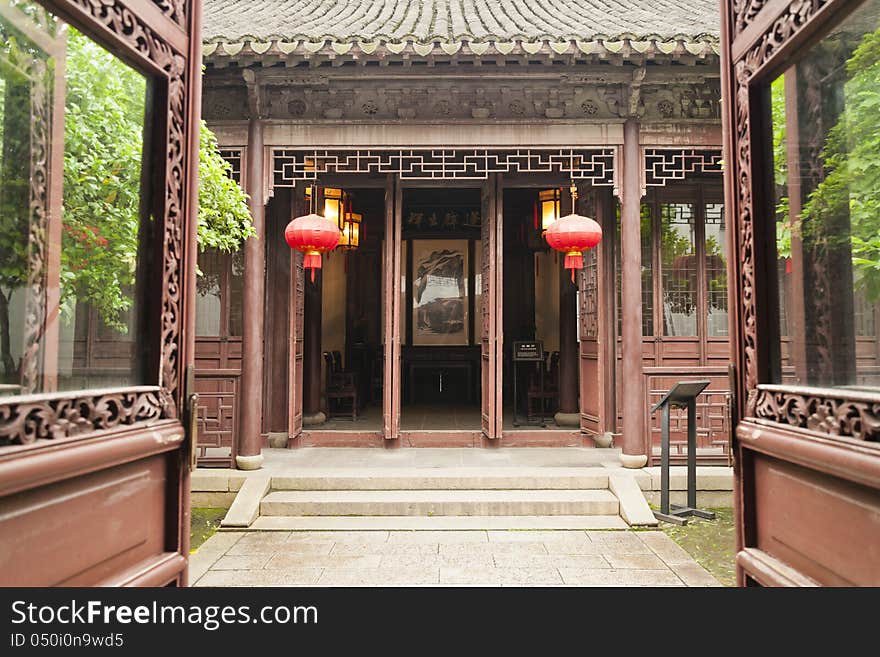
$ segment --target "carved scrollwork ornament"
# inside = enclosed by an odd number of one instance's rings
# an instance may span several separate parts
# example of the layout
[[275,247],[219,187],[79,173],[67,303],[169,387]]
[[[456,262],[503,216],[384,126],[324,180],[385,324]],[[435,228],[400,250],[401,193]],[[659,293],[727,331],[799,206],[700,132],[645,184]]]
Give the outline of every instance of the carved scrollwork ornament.
[[857,400],[808,394],[790,391],[758,389],[754,409],[755,416],[761,419],[830,435],[848,437],[869,442],[880,442],[880,402],[867,400]]
[[54,440],[107,430],[122,426],[158,420],[166,414],[161,391],[136,389],[127,391],[64,398],[58,395],[44,400],[35,400],[0,407],[0,446],[12,444],[30,444],[38,440]]

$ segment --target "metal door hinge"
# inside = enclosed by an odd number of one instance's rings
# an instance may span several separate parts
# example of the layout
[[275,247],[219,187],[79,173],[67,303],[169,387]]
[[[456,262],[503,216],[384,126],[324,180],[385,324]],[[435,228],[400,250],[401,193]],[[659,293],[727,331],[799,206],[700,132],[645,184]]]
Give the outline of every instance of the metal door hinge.
[[186,370],[185,399],[185,407],[184,411],[186,436],[189,444],[189,466],[190,470],[195,469],[197,460],[198,424],[198,395],[195,391],[194,372],[194,365],[188,365]]

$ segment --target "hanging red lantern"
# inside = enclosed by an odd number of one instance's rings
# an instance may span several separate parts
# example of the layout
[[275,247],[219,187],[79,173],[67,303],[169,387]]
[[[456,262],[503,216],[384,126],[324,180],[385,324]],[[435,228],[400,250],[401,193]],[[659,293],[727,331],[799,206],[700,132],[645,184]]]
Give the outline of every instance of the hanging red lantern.
[[564,267],[571,270],[572,283],[574,281],[575,269],[583,269],[583,252],[596,246],[602,238],[602,229],[596,221],[587,217],[575,214],[571,214],[561,218],[554,222],[545,233],[545,239],[552,248],[565,253]]
[[315,276],[315,269],[321,269],[322,265],[321,254],[336,247],[342,235],[336,223],[313,213],[292,220],[285,229],[285,240],[290,247],[304,252],[303,268],[311,270],[311,281],[314,282]]
[[[602,238],[602,228],[594,219],[573,213],[553,221],[545,230],[544,236],[549,246],[558,251],[565,253],[564,268],[571,270],[571,279],[574,284],[576,269],[583,269],[583,252],[596,246]],[[572,208],[576,208],[577,194],[577,188],[573,181],[570,190],[572,201]]]

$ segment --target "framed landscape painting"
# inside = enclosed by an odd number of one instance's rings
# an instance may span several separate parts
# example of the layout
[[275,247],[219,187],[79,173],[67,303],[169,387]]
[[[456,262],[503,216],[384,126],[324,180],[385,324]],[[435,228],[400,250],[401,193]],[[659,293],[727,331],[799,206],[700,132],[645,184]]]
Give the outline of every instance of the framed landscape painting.
[[468,240],[413,240],[411,244],[413,281],[412,302],[412,337],[414,346],[452,346],[469,344],[468,275]]

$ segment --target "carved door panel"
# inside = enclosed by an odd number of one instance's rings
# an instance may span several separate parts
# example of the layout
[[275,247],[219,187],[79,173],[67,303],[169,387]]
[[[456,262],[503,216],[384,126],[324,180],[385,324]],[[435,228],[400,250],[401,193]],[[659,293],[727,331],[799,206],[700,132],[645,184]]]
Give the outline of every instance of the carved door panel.
[[727,65],[723,70],[726,116],[727,207],[735,228],[729,254],[731,329],[739,407],[734,441],[737,533],[737,574],[739,585],[880,585],[880,555],[875,548],[880,537],[880,374],[874,365],[856,359],[856,344],[879,340],[871,306],[877,303],[876,253],[865,245],[876,237],[876,213],[866,209],[877,201],[878,180],[863,171],[876,170],[880,155],[876,134],[877,75],[880,59],[871,45],[880,31],[880,0],[796,2],[728,1],[724,3],[722,39]]
[[[0,510],[0,585],[186,585],[189,548],[189,473],[194,455],[196,402],[192,372],[195,345],[193,319],[195,292],[198,117],[200,86],[200,4],[111,0],[100,3],[25,0],[0,4],[0,123],[0,261],[4,262],[0,283]],[[74,359],[74,343],[84,335],[83,317],[99,318],[102,339],[114,344],[135,343],[138,349],[111,349],[127,366],[111,370]]]
[[[303,427],[303,394],[305,281],[302,252],[293,249],[291,253],[290,282],[290,325],[288,354],[289,364],[288,376],[289,440],[295,440],[301,436]],[[301,216],[308,212],[308,206],[302,189],[296,189],[294,193],[294,212],[292,216]]]
[[501,437],[502,405],[501,400],[502,337],[501,332],[502,321],[501,286],[501,233],[502,199],[500,175],[490,173],[481,190],[481,247],[482,251],[480,279],[481,291],[481,426],[484,437],[494,440]]
[[[580,370],[579,374],[580,426],[584,433],[595,436],[602,432],[602,388],[604,359],[601,352],[600,300],[602,292],[602,272],[605,271],[600,253],[602,241],[599,246],[584,253],[584,267],[578,274],[578,310],[577,314]],[[602,218],[596,215],[597,204],[594,192],[579,194],[577,212],[585,216],[592,217],[601,222]],[[614,232],[606,231],[606,235]]]

